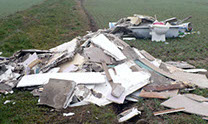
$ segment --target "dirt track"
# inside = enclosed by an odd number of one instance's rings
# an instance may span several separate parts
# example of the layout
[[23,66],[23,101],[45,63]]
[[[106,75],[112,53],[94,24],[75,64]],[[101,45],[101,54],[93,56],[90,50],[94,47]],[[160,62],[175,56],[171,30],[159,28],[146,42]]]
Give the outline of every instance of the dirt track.
[[89,22],[90,30],[93,31],[97,31],[98,29],[98,27],[94,19],[89,13],[84,6],[84,4],[85,0],[78,0],[80,3],[80,5],[87,17]]

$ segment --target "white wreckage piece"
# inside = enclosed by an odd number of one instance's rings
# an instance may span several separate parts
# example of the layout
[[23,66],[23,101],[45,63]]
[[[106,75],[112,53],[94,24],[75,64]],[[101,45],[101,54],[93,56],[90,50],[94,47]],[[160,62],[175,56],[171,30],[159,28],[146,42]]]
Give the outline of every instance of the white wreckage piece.
[[66,117],[75,115],[75,113],[70,112],[68,113],[63,113],[63,116],[67,116]]
[[119,124],[120,123],[126,121],[139,114],[141,114],[141,112],[136,109],[138,108],[134,107],[132,108],[127,110],[121,113],[117,116]]
[[53,55],[48,62],[44,67],[45,68],[40,69],[44,72],[46,72],[52,68],[65,62],[69,60],[72,60],[75,55],[77,50],[80,47],[78,47],[80,43],[81,42],[77,39],[79,38],[74,38],[73,40],[66,43],[60,45],[54,48],[50,49],[50,51],[54,53]]
[[143,87],[149,83],[149,79],[151,75],[149,73],[141,71],[139,72],[132,72],[132,71],[128,66],[128,65],[124,63],[115,67],[115,73],[113,69],[109,69],[109,71],[112,76],[113,81],[117,83],[121,83],[122,86],[126,89],[123,94],[124,94],[123,97],[118,98],[114,97],[109,93],[106,98],[117,103],[121,104],[123,103],[126,96],[134,92]]
[[12,69],[8,69],[6,72],[1,75],[0,76],[0,82],[14,79],[16,80],[20,75],[19,73],[14,73],[13,74]]
[[20,80],[17,86],[18,87],[25,87],[34,86],[43,85],[47,84],[49,79],[52,78],[57,79],[70,80],[74,81],[78,84],[96,84],[105,83],[105,80],[104,75],[98,72],[76,72],[72,72],[70,73],[48,73],[42,74],[26,75]]
[[166,101],[160,104],[166,107],[172,108],[176,109],[174,108],[179,108],[183,107],[186,109],[183,111],[190,113],[199,115],[204,116],[208,116],[208,103],[204,102],[199,102],[190,98],[189,97],[191,96],[186,97],[185,95],[180,95],[180,94],[176,96],[171,98]]
[[116,45],[109,40],[104,34],[99,34],[98,36],[94,37],[91,39],[92,43],[93,43],[103,49],[105,53],[111,56],[117,60],[118,61],[120,61],[126,59],[126,58]]
[[113,71],[113,69],[109,69],[110,74],[112,77],[113,81],[117,83],[121,83],[122,86],[125,87],[125,90],[123,94],[118,98],[115,97],[111,95],[111,87],[106,78],[106,83],[95,85],[95,87],[93,90],[97,92],[102,94],[102,97],[100,98],[96,98],[95,96],[91,95],[89,96],[85,99],[83,100],[94,104],[95,104],[99,106],[103,106],[111,103],[112,102],[118,103],[119,104],[123,104],[124,100],[125,100],[126,96],[134,92],[143,87],[149,83],[150,74],[146,72],[132,72],[128,65],[124,63],[115,67],[115,70],[116,72]]

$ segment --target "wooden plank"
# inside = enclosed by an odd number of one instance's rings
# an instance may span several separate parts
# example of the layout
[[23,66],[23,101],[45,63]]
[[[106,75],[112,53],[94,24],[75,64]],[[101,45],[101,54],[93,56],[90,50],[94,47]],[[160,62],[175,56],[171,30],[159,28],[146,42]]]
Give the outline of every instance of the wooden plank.
[[143,88],[145,91],[160,91],[171,90],[184,88],[185,87],[181,84],[163,84],[159,85],[151,86],[152,85],[148,86],[148,85]]
[[182,108],[170,109],[162,111],[154,112],[154,114],[153,112],[154,116],[161,115],[165,114],[178,112],[183,111],[185,111],[185,108],[184,107],[180,107]]
[[39,59],[37,59],[35,60],[28,65],[29,68],[31,69],[39,63],[43,62]]
[[102,65],[106,75],[107,79],[112,86],[112,79],[108,70],[108,68],[105,62],[102,62]]
[[139,97],[149,98],[153,98],[166,99],[170,97],[176,96],[178,92],[178,90],[169,91],[165,92],[167,91],[163,92],[147,92],[144,90],[143,89],[139,95]]

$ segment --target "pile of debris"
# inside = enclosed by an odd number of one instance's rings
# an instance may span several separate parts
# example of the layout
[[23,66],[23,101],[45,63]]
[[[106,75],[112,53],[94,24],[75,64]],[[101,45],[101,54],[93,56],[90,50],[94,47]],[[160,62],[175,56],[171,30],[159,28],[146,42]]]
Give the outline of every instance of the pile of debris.
[[191,18],[191,16],[188,17],[182,20],[180,20],[175,17],[170,18],[163,21],[158,21],[156,17],[154,19],[154,17],[142,15],[134,14],[134,16],[120,19],[118,22],[110,22],[109,25],[110,30],[111,28],[111,33],[112,33],[120,37],[126,37],[133,36],[137,38],[145,38],[143,39],[151,38],[153,42],[154,41],[158,41],[157,42],[166,40],[166,38],[170,38],[183,37],[187,34],[192,31],[192,27],[190,22],[184,23],[183,22]]
[[[11,92],[13,88],[23,88],[29,90],[33,90],[32,92],[34,96],[39,96],[38,105],[47,105],[56,109],[94,104],[100,106],[104,106],[113,103],[122,104],[126,101],[130,101],[137,102],[141,98],[148,98],[169,99],[161,104],[162,105],[173,109],[166,111],[153,113],[156,115],[172,112],[183,111],[204,116],[208,116],[208,99],[194,94],[178,94],[180,89],[191,87],[208,88],[208,80],[205,74],[208,71],[204,69],[195,69],[195,67],[185,62],[164,62],[154,57],[144,50],[139,50],[130,46],[113,34],[109,33],[109,30],[99,30],[96,32],[90,32],[86,35],[82,37],[78,37],[69,42],[60,45],[49,50],[21,50],[17,52],[11,57],[7,58],[3,57],[0,58],[0,93],[7,93]],[[119,122],[123,122],[136,115],[142,113],[136,109],[138,108],[132,108],[119,115],[118,114]]]

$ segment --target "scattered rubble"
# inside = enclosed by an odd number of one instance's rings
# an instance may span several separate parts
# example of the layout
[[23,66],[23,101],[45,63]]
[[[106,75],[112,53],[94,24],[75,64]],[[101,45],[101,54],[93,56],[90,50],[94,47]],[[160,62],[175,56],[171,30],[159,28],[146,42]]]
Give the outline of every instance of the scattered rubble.
[[183,19],[184,20],[180,20],[175,17],[167,19],[163,21],[158,21],[156,17],[147,16],[143,15],[134,14],[132,17],[122,18],[117,22],[109,22],[109,27],[111,30],[112,28],[111,33],[116,35],[120,37],[124,37],[125,40],[127,36],[127,40],[129,40],[128,36],[129,37],[131,37],[133,36],[137,38],[142,38],[146,39],[147,38],[151,38],[152,41],[157,41],[155,42],[163,41],[163,43],[166,39],[167,38],[184,37],[184,36],[192,31],[191,23],[190,22],[184,23],[183,22],[191,18],[191,16],[188,17]]
[[[80,106],[91,104],[95,104],[99,106],[104,106],[112,103],[121,104],[127,101],[132,101],[136,102],[141,98],[151,98],[168,99],[160,105],[162,105],[173,109],[161,112],[153,113],[156,115],[170,113],[179,111],[183,111],[204,116],[208,116],[208,109],[207,98],[206,98],[192,94],[180,94],[180,90],[186,88],[194,87],[204,88],[208,88],[208,80],[204,73],[208,71],[204,69],[196,70],[195,67],[185,62],[164,62],[154,57],[149,53],[143,50],[139,50],[130,46],[122,40],[119,37],[118,33],[130,32],[130,28],[134,36],[147,38],[150,37],[150,25],[156,21],[154,18],[148,16],[134,15],[136,16],[119,20],[112,29],[99,30],[96,32],[89,32],[86,36],[76,38],[71,41],[67,42],[49,50],[37,50],[33,49],[29,50],[20,50],[10,57],[5,59],[0,59],[0,92],[5,93],[12,92],[12,89],[17,88],[23,88],[26,90],[33,90],[31,93],[35,96],[39,96],[38,105],[46,105],[58,109]],[[135,107],[118,115],[118,121],[122,122],[142,113]],[[184,26],[183,21],[178,21],[175,17],[164,21],[169,27],[171,31],[175,25],[177,32],[179,27],[183,27],[184,31],[191,27]],[[75,113],[64,113],[63,116],[71,116]],[[170,31],[166,37],[174,36]],[[140,35],[141,31],[143,36]]]
[[14,100],[6,100],[6,102],[5,100],[3,104],[6,105],[6,104],[11,103],[13,105],[17,103],[12,101]]

